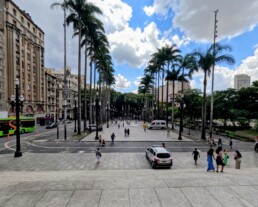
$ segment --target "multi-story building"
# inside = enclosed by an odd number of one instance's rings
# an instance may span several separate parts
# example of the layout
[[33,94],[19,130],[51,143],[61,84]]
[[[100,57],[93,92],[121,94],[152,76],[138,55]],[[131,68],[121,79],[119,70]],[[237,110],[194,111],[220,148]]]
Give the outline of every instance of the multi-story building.
[[245,74],[237,74],[239,75],[235,75],[234,78],[234,88],[238,90],[244,87],[250,87],[251,81],[251,77]]
[[[164,86],[160,86],[159,89],[159,100],[161,103],[162,99],[162,87],[163,89],[163,102],[166,102],[167,92],[166,94],[167,88],[167,87],[165,84]],[[172,83],[173,82],[169,81],[168,88],[168,101],[171,102],[173,97],[173,93],[172,89],[173,91]],[[175,91],[174,89],[175,96],[175,98],[178,93],[181,93],[182,89],[182,82],[175,82]],[[184,82],[183,85],[183,89],[184,91],[191,88],[189,82]]]
[[32,114],[36,117],[45,115],[44,90],[45,90],[44,83],[44,33],[40,27],[35,24],[30,15],[20,8],[10,0],[3,0],[4,5],[1,9],[0,22],[0,72],[0,88],[1,100],[0,104],[1,106],[0,110],[5,110],[11,113],[11,107],[9,104],[11,95],[15,94],[15,86],[14,81],[18,78],[20,85],[20,94],[24,96],[23,110],[23,114]]
[[46,113],[47,117],[51,117],[56,118],[57,116],[57,78],[52,69],[45,69],[45,97],[46,109]]

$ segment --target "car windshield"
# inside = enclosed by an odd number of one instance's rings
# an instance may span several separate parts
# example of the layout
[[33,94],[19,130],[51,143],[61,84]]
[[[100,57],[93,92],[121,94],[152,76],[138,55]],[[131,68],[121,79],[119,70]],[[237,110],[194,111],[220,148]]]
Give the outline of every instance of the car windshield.
[[168,153],[160,153],[156,155],[158,156],[156,157],[161,158],[170,158],[170,154]]

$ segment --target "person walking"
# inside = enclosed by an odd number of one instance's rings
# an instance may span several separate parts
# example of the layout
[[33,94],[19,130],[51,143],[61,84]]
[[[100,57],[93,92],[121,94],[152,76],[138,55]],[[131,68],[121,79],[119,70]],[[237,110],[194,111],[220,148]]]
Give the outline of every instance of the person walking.
[[214,151],[212,147],[212,144],[210,148],[207,152],[207,159],[208,165],[207,172],[210,171],[215,171],[215,169],[213,163],[213,158],[215,161]]
[[146,122],[145,124],[144,122],[143,127],[145,132],[146,132],[147,126]]
[[101,145],[102,141],[102,137],[103,136],[99,135],[99,147]]
[[218,140],[218,146],[222,146],[222,141],[220,137]]
[[102,155],[99,148],[97,148],[96,155],[97,160],[97,164],[101,163],[100,162],[100,159]]
[[167,137],[171,136],[170,135],[170,128],[168,126],[167,131]]
[[197,161],[199,157],[200,159],[200,154],[198,150],[197,149],[196,147],[192,154],[195,162],[195,165],[197,165]]
[[226,166],[229,158],[229,154],[228,156],[227,151],[226,149],[223,150],[224,156],[223,161],[225,166]]
[[128,127],[127,131],[128,137],[130,134],[130,129]]
[[223,150],[221,146],[219,146],[216,150],[217,157],[216,158],[216,172],[219,172],[219,165],[220,167],[221,165],[221,169],[220,173],[221,171],[222,173],[224,168],[224,164],[223,160],[224,162],[224,157]]
[[230,149],[232,149],[233,144],[232,137],[231,139],[230,137],[229,142]]
[[111,136],[112,144],[114,144],[114,142],[115,136],[114,131]]
[[105,147],[105,139],[102,139],[102,147]]
[[126,127],[124,130],[125,137],[126,137],[127,131]]
[[242,156],[240,152],[237,150],[235,150],[234,158],[236,162],[235,165],[235,169],[240,169],[241,164],[241,160]]

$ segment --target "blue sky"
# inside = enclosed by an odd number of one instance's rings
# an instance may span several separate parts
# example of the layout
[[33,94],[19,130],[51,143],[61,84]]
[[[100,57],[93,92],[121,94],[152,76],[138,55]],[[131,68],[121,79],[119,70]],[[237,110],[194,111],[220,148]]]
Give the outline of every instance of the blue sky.
[[[251,81],[258,80],[258,30],[257,26],[258,20],[258,2],[253,0],[215,0],[137,0],[89,0],[102,9],[104,15],[100,17],[104,22],[106,33],[110,43],[110,52],[112,56],[115,70],[116,81],[115,89],[122,92],[136,91],[140,79],[143,75],[143,71],[152,54],[159,48],[167,44],[176,44],[182,52],[182,54],[190,53],[195,49],[206,49],[210,45],[213,38],[214,14],[215,9],[219,9],[218,16],[218,41],[223,44],[229,44],[233,49],[232,54],[236,60],[236,64],[232,66],[224,65],[217,65],[215,69],[215,90],[221,90],[233,87],[234,75],[242,73],[247,74],[251,76]],[[63,27],[62,29],[63,14],[60,9],[50,10],[50,5],[55,2],[63,2],[60,0],[45,0],[40,2],[33,0],[13,0],[17,5],[29,13],[36,24],[45,31],[45,55],[46,59],[45,63],[46,67],[50,67],[59,70],[63,67]],[[77,73],[77,38],[72,38],[72,27],[68,28],[67,47],[67,63],[72,69],[73,73]],[[202,89],[202,85],[203,75],[201,71],[194,75],[190,83],[192,88],[197,88]],[[210,80],[209,80],[207,89],[210,90]]]

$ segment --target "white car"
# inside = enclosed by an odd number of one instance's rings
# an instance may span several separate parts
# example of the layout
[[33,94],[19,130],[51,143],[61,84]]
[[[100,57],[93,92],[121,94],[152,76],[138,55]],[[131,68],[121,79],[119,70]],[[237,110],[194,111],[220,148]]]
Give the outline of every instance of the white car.
[[167,149],[162,146],[151,146],[146,149],[146,157],[149,161],[150,162],[153,169],[157,167],[167,167],[171,168],[172,164],[173,166],[173,161],[170,152],[166,150]]
[[154,120],[151,122],[152,123],[148,125],[148,129],[166,129],[166,121],[164,120]]

